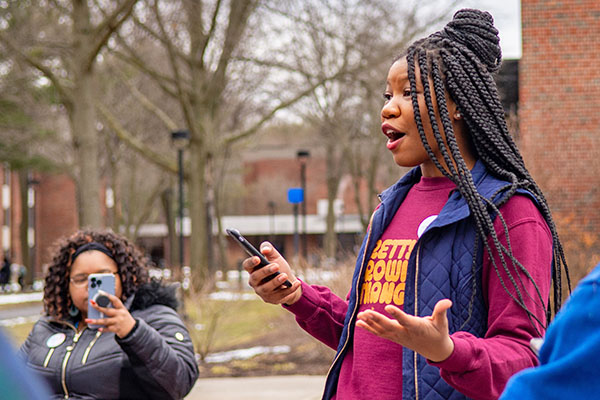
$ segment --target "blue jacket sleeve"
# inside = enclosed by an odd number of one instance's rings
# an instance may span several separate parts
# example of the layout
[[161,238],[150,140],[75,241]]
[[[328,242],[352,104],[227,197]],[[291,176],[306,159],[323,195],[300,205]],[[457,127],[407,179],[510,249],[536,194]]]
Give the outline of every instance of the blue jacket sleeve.
[[25,364],[22,359],[18,357],[12,345],[0,330],[0,333],[0,362],[0,399],[19,399],[26,400],[49,399],[50,395],[44,382],[36,375],[26,368]]
[[562,309],[548,328],[540,353],[540,366],[525,370],[517,374],[509,381],[505,390],[500,398],[502,400],[517,399],[521,400],[536,399],[587,399],[596,398],[600,392],[600,379],[595,366],[600,358],[600,263],[592,272],[580,282]]

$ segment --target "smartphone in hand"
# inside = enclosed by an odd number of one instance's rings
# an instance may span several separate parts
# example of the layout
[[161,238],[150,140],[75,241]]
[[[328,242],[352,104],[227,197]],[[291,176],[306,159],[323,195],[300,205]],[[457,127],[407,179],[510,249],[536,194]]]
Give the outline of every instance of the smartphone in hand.
[[[261,252],[257,249],[249,242],[243,237],[237,229],[226,229],[226,233],[231,237],[245,250],[247,254],[251,256],[255,256],[259,257],[260,261],[259,265],[256,266],[254,270],[262,268],[270,263]],[[264,279],[263,282],[267,282],[273,279],[281,273],[278,271]],[[288,279],[282,284],[288,288],[292,286]]]
[[[114,295],[115,293],[115,276],[111,273],[100,273],[96,274],[90,274],[88,277],[88,301],[93,300],[101,307],[111,307],[112,305],[109,298],[105,295],[98,292],[101,291]],[[95,309],[92,305],[88,303],[88,310],[87,317],[91,319],[100,319],[105,317],[104,313],[102,313]],[[87,326],[92,329],[97,329],[102,326],[91,324]]]

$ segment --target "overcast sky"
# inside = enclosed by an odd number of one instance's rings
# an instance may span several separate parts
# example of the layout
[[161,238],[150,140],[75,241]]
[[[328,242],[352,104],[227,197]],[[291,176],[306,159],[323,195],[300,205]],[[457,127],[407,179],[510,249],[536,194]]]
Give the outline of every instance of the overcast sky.
[[494,18],[495,25],[500,33],[500,41],[504,58],[521,58],[521,23],[520,0],[467,0],[468,6],[484,10],[490,12]]

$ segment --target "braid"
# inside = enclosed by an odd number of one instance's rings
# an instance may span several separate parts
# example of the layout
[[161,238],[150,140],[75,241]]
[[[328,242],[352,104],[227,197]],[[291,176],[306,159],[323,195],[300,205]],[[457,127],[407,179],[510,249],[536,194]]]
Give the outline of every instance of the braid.
[[[493,25],[493,19],[489,13],[466,9],[458,11],[444,29],[414,43],[407,51],[406,55],[415,123],[428,156],[442,173],[456,184],[458,190],[469,206],[476,231],[472,266],[473,282],[473,292],[469,306],[470,319],[477,289],[475,277],[479,245],[481,241],[502,286],[512,299],[524,310],[535,329],[540,334],[536,323],[543,326],[551,320],[550,299],[544,299],[536,283],[528,271],[514,256],[508,232],[508,226],[498,209],[521,189],[525,189],[533,195],[551,232],[553,240],[552,282],[553,286],[554,313],[559,311],[561,303],[561,276],[564,269],[570,291],[570,279],[563,249],[545,197],[525,166],[524,161],[508,129],[496,85],[491,74],[500,68],[501,60],[498,32]],[[483,162],[491,174],[509,183],[487,199],[478,192],[469,169],[459,150],[446,100],[446,92],[450,95],[463,116],[476,157]],[[426,138],[417,95],[415,65],[419,68],[426,110],[423,114],[428,116],[434,137],[445,165],[441,165]],[[539,320],[524,302],[524,295],[537,303],[547,312],[545,324]],[[497,216],[502,225],[507,243],[503,246],[494,228],[493,216]],[[521,290],[524,286],[522,276],[531,281],[536,291],[535,295]],[[514,290],[509,290],[500,272],[500,266]],[[441,123],[441,130],[438,123],[434,107],[434,96]],[[493,203],[500,195],[504,196],[500,202]],[[497,264],[494,254],[498,256],[501,266]]]

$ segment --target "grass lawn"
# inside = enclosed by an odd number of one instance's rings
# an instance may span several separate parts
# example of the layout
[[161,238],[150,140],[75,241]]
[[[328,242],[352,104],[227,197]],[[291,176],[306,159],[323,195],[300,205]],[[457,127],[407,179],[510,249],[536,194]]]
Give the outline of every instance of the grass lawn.
[[262,338],[275,334],[282,324],[282,318],[291,317],[282,307],[266,304],[257,298],[256,300],[241,300],[233,301],[211,300],[191,300],[186,302],[187,320],[188,326],[198,352],[211,352],[253,345]]

